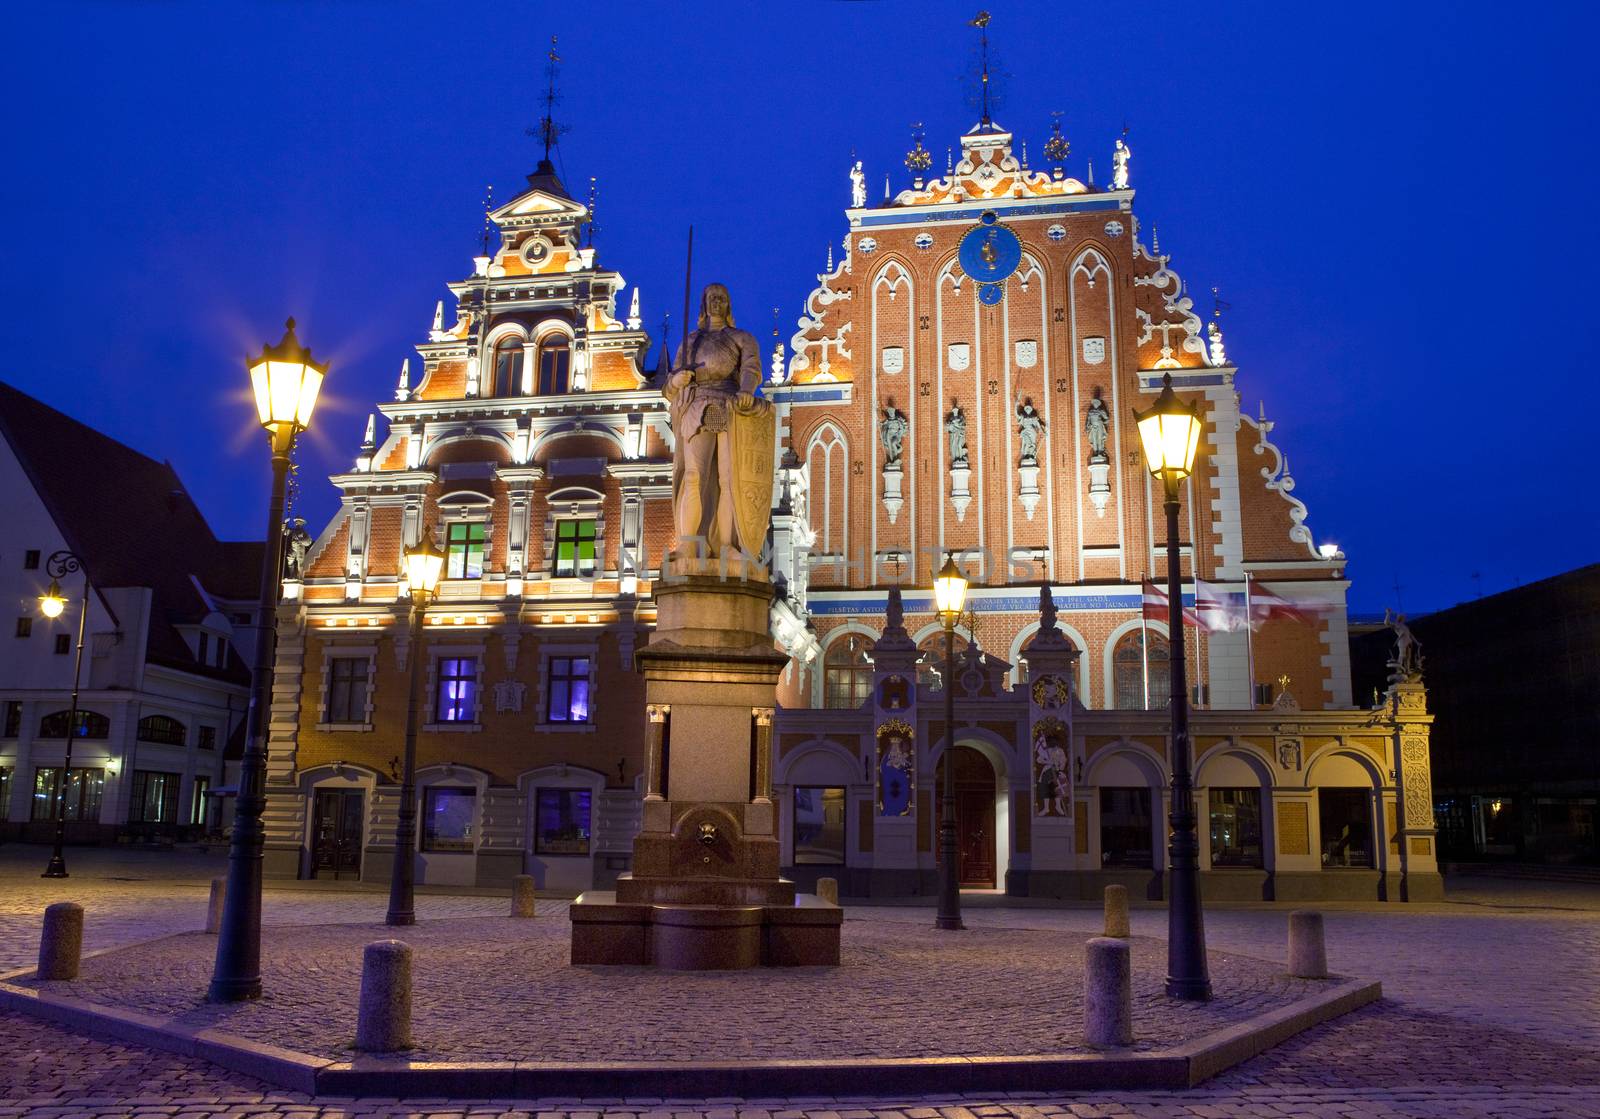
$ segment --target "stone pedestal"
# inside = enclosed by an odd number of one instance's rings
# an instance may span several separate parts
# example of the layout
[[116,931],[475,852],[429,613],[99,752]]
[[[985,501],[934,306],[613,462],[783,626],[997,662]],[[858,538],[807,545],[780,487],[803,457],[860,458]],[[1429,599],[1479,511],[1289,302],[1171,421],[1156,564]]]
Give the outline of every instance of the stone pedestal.
[[573,964],[632,964],[689,970],[838,963],[840,909],[797,894],[793,883],[779,877],[780,850],[771,795],[772,718],[776,683],[788,660],[774,649],[767,627],[772,588],[760,570],[728,570],[716,561],[672,560],[656,592],[658,621],[651,643],[634,656],[646,682],[647,768],[641,832],[634,841],[632,872],[619,878],[614,891],[586,891],[571,906]]
[[1109,484],[1110,465],[1108,456],[1102,453],[1091,454],[1088,467],[1090,483],[1088,493],[1090,502],[1097,516],[1103,517],[1111,492]]
[[1036,462],[1025,459],[1018,468],[1019,498],[1028,521],[1033,521],[1035,510],[1041,498],[1038,482],[1040,469]]

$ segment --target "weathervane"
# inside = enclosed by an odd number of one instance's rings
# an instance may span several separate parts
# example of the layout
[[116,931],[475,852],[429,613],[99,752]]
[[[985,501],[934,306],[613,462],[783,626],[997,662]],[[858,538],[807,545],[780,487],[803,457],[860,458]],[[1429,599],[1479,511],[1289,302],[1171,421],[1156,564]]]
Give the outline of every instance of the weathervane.
[[1060,110],[1051,112],[1052,122],[1052,132],[1044,144],[1043,153],[1046,159],[1057,171],[1061,170],[1070,152],[1070,144],[1062,132],[1061,118],[1063,114]]
[[914,146],[906,154],[904,164],[913,175],[917,187],[921,187],[923,173],[930,169],[932,164],[932,156],[924,147],[923,123],[919,121],[911,124]]
[[486,190],[484,202],[484,219],[481,240],[481,255],[487,257],[489,253],[489,245],[492,224],[490,216],[493,209],[493,189],[492,184],[486,184]]
[[590,182],[588,202],[588,220],[586,224],[586,246],[592,248],[594,235],[598,228],[596,220],[596,210],[598,189],[596,176],[590,176]]
[[556,123],[553,115],[554,105],[560,100],[556,90],[556,80],[559,70],[560,58],[556,51],[557,37],[552,34],[550,50],[546,53],[548,61],[546,66],[547,90],[545,97],[545,112],[539,123],[537,130],[529,129],[527,134],[540,136],[543,146],[543,158],[541,162],[541,170],[551,167],[550,158],[551,150],[559,142],[559,136],[567,131],[567,127]]

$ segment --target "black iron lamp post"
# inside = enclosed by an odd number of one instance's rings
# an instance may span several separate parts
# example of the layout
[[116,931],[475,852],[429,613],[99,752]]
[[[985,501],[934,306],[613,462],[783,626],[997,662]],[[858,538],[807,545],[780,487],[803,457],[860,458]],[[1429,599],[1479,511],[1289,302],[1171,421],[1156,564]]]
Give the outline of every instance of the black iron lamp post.
[[954,630],[963,608],[968,582],[955,563],[952,555],[947,554],[947,560],[934,579],[934,592],[937,612],[945,633],[945,673],[944,688],[945,710],[944,784],[939,836],[939,890],[936,928],[943,930],[963,929],[960,907],[957,832],[954,775],[955,764],[954,737]]
[[1171,757],[1169,863],[1169,917],[1167,995],[1200,1002],[1211,997],[1199,887],[1197,822],[1192,779],[1178,537],[1179,485],[1192,474],[1202,423],[1197,408],[1178,399],[1169,373],[1164,376],[1163,390],[1150,410],[1134,412],[1148,469],[1164,486],[1167,539],[1167,589],[1169,609],[1171,736]]
[[419,716],[424,611],[438,584],[445,557],[434,544],[430,533],[425,531],[419,543],[405,553],[406,574],[411,596],[408,705],[405,735],[401,798],[396,834],[395,853],[391,876],[391,891],[386,923],[392,926],[415,925],[414,896],[416,829],[415,759]]
[[89,577],[80,557],[68,550],[54,552],[47,560],[46,569],[53,582],[39,601],[40,611],[48,619],[60,618],[66,607],[66,600],[59,582],[60,577],[83,571],[83,581],[73,675],[73,682],[65,738],[64,758],[57,786],[53,853],[42,878],[64,878],[69,876],[64,860],[64,845],[66,800],[71,778],[72,742],[78,731],[78,705],[82,660],[90,595]]
[[275,617],[281,573],[286,482],[294,440],[308,425],[328,364],[315,362],[296,337],[293,318],[287,321],[285,335],[276,346],[264,346],[260,356],[247,362],[260,423],[270,436],[272,477],[257,613],[257,629],[249,706],[246,718],[247,738],[242,760],[223,911],[215,965],[208,995],[211,1001],[225,1002],[256,998],[261,995],[260,950],[264,832],[262,817],[265,805],[267,711],[269,707],[275,645]]

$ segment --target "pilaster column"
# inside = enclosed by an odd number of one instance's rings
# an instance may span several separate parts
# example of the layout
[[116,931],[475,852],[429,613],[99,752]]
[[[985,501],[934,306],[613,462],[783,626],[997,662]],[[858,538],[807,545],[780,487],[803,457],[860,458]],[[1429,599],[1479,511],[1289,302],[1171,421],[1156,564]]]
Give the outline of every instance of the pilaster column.
[[770,803],[772,791],[771,779],[772,763],[772,725],[774,708],[752,708],[752,715],[755,721],[755,803]]
[[646,801],[659,801],[663,799],[661,795],[662,777],[662,751],[667,721],[670,715],[670,705],[651,704],[646,707],[647,719]]

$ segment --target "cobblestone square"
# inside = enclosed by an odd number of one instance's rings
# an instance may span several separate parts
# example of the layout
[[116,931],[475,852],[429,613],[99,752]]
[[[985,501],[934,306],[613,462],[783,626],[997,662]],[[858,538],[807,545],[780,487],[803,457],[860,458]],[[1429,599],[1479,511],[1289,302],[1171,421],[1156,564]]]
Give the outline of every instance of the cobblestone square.
[[[1335,971],[1384,981],[1384,1001],[1315,1029],[1190,1091],[1091,1093],[1070,1097],[878,1098],[865,1083],[859,1099],[675,1100],[315,1100],[283,1092],[198,1061],[88,1037],[13,1014],[0,1014],[0,1116],[288,1116],[560,1114],[779,1117],[1054,1119],[1059,1116],[1600,1116],[1600,886],[1469,878],[1453,881],[1450,901],[1428,906],[1327,906],[1330,965]],[[33,962],[42,908],[52,900],[79,900],[87,909],[86,948],[91,951],[171,936],[200,945],[207,881],[222,863],[187,853],[74,852],[73,879],[38,880],[37,848],[0,848],[0,967],[17,968]],[[880,992],[868,981],[874,951],[913,954],[933,985],[949,982],[942,954],[924,945],[931,913],[916,907],[852,907],[845,942],[857,946],[833,981],[857,1010],[854,1022],[807,1014],[806,976],[765,973],[765,1014],[832,1029],[833,1044],[867,1044],[875,1007],[890,1017],[913,990]],[[268,889],[264,915],[269,926],[314,926],[316,936],[287,950],[309,987],[349,1003],[353,977],[314,938],[355,946],[382,935],[383,892],[295,886]],[[423,894],[415,936],[446,960],[474,928],[506,928],[546,955],[565,943],[560,903],[546,904],[532,924],[504,919],[505,898]],[[1075,946],[1098,929],[1098,912],[1018,904],[980,895],[968,899],[969,942],[1017,947],[1002,963],[1040,955],[1048,943]],[[1000,983],[961,1002],[949,1021],[925,1024],[982,1050],[997,1037],[1026,1038],[1057,1000],[1076,1013],[1075,989],[1064,981],[1059,991]],[[1251,975],[1271,975],[1281,957],[1287,906],[1207,910],[1208,942]],[[502,1029],[494,1015],[515,1016],[516,977],[490,967],[479,975],[484,997],[437,1010],[491,1050]],[[605,1014],[583,1014],[587,990],[568,990],[578,1007],[570,1019],[552,1023],[548,1037],[591,1038],[607,1056],[616,1052]],[[1159,970],[1165,912],[1140,908],[1133,913],[1137,971]],[[671,1031],[641,1028],[642,1014],[628,1036],[658,1036],[670,1055]],[[252,1009],[264,1026],[296,1028],[267,1012],[271,999]],[[150,979],[153,956],[131,974],[133,988]],[[649,977],[629,975],[619,988]]]

